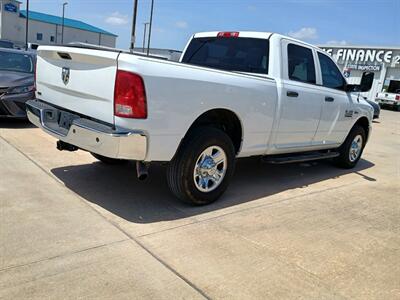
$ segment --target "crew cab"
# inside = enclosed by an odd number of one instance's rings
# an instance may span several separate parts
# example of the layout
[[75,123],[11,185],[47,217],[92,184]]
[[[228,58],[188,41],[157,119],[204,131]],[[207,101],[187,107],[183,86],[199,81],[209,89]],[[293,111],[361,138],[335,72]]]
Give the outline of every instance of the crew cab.
[[383,92],[377,93],[375,101],[381,106],[383,107],[385,106],[389,106],[399,111],[400,111],[400,81],[396,80],[391,80],[387,90]]
[[27,103],[27,113],[30,121],[58,139],[57,146],[59,150],[87,150],[104,163],[122,163],[129,160],[136,161],[138,178],[145,179],[150,162],[167,162],[167,181],[173,194],[182,200],[195,205],[211,203],[220,197],[226,189],[233,175],[236,159],[253,156],[261,157],[264,161],[277,164],[320,159],[334,159],[341,167],[352,168],[358,163],[371,131],[373,109],[359,94],[371,89],[373,73],[364,73],[360,85],[349,85],[332,59],[318,47],[278,34],[263,32],[208,32],[194,34],[187,45],[179,62],[173,62],[120,50],[85,46],[40,46],[37,53],[36,99]]

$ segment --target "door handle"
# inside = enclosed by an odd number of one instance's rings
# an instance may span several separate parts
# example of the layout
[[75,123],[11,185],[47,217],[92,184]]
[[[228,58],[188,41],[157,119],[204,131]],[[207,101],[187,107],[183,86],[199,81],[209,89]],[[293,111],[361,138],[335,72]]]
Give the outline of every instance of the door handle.
[[299,95],[297,92],[293,91],[287,91],[287,96],[290,97],[298,97]]
[[325,99],[326,102],[333,102],[334,100],[334,98],[329,96],[326,96]]

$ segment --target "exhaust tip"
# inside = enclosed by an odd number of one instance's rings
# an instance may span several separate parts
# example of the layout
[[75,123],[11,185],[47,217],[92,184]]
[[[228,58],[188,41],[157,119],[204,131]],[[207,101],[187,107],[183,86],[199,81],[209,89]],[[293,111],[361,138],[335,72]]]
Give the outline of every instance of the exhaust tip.
[[140,181],[144,181],[148,179],[148,174],[141,174],[139,175],[138,176],[138,180]]
[[60,151],[71,151],[69,152],[77,151],[79,148],[71,144],[64,142],[60,140],[56,142],[56,148]]
[[148,179],[148,169],[149,165],[142,162],[137,161],[136,163],[137,177],[139,181],[144,181]]

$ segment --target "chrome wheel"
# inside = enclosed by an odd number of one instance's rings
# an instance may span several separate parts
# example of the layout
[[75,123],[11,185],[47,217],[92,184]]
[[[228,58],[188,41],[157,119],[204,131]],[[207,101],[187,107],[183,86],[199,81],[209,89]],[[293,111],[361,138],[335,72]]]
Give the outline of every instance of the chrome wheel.
[[217,146],[211,146],[206,149],[201,153],[196,161],[194,172],[193,176],[195,185],[198,190],[202,192],[210,192],[216,189],[222,182],[226,173],[227,167],[227,157],[224,151],[221,147]]
[[360,135],[356,135],[351,144],[349,154],[349,158],[350,162],[355,162],[359,157],[361,153],[363,145],[363,137]]

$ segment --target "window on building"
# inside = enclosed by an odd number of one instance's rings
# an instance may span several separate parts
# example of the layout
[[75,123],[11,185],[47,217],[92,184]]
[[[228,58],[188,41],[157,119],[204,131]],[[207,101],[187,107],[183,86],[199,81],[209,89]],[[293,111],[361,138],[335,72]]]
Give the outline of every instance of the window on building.
[[50,42],[55,42],[55,37],[54,36],[50,36]]
[[316,82],[315,67],[312,50],[304,47],[293,44],[288,44],[288,71],[289,79],[302,82],[315,84]]
[[43,40],[43,34],[41,33],[37,33],[37,38],[35,38],[39,41]]
[[344,90],[346,83],[346,82],[341,73],[334,62],[327,56],[321,53],[318,53],[318,56],[321,68],[322,79],[322,83],[324,87],[332,88],[337,89]]

